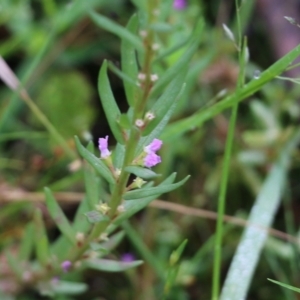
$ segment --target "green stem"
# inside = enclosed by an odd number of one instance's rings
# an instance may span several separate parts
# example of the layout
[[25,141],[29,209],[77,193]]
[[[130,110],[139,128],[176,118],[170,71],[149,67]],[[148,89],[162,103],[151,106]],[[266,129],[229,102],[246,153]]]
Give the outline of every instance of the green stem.
[[[135,121],[143,116],[147,101],[153,84],[150,77],[151,75],[151,66],[153,58],[154,53],[152,47],[154,37],[153,32],[149,32],[149,36],[145,40],[145,59],[143,65],[142,71],[146,76],[146,82],[145,80],[143,95],[142,93],[141,97],[134,108],[133,117],[131,121],[131,126],[130,135],[128,140],[126,146],[125,156],[119,179],[116,184],[116,186],[112,194],[110,202],[110,210],[108,214],[112,219],[114,217],[118,207],[122,202],[122,197],[127,185],[129,174],[125,170],[126,167],[131,164],[134,158],[136,146],[138,142],[140,137],[140,131],[136,128]],[[149,1],[149,22],[151,23],[153,19],[153,2]]]
[[[226,195],[230,166],[233,142],[236,122],[238,110],[238,101],[233,106],[231,115],[226,143],[223,167],[222,171],[221,184],[219,196],[218,201],[218,213],[216,229],[216,237],[214,249],[213,281],[212,288],[212,300],[218,300],[220,291],[220,276],[222,257],[223,224],[226,202]],[[238,0],[236,0],[237,21],[238,29],[238,38],[239,60],[240,68],[239,77],[237,83],[237,92],[239,92],[242,87],[244,83],[244,75],[245,65],[244,58],[245,48],[247,44],[246,41],[242,44],[241,30],[239,12]]]
[[133,124],[132,127],[129,138],[128,142],[127,142],[125,155],[122,168],[121,169],[121,173],[112,194],[110,202],[110,209],[109,214],[108,212],[109,217],[113,218],[119,205],[122,203],[122,197],[124,192],[126,188],[129,177],[129,173],[125,171],[125,168],[132,162],[134,158],[136,145],[139,137],[139,132],[134,128]]
[[222,173],[222,178],[220,192],[218,202],[218,214],[216,232],[216,237],[214,249],[214,257],[213,276],[212,299],[217,300],[219,296],[220,286],[220,274],[221,264],[222,248],[223,226],[223,222],[225,210],[226,198],[227,184],[229,175],[231,156],[235,125],[238,109],[238,102],[233,106],[230,120],[228,136],[226,141],[226,145],[225,154]]
[[59,133],[49,120],[47,118],[29,96],[29,95],[23,92],[24,93],[20,92],[21,96],[23,100],[28,106],[34,114],[44,126],[56,141],[63,149],[65,152],[72,160],[77,158],[77,156],[73,150],[70,147],[65,140]]

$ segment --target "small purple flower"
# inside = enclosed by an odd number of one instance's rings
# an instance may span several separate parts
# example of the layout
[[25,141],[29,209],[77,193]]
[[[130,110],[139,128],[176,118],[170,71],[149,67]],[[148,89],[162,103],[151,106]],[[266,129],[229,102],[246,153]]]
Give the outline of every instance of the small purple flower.
[[101,158],[105,159],[106,158],[110,156],[111,154],[111,153],[108,149],[108,136],[104,137],[106,138],[99,138],[99,149],[101,154]]
[[150,168],[156,165],[161,162],[161,157],[154,153],[155,152],[149,152],[151,153],[147,153],[146,157],[144,159],[144,165],[149,168]]
[[176,10],[181,10],[185,9],[187,4],[186,1],[187,0],[174,0],[173,3],[173,8]]
[[144,158],[144,166],[148,167],[149,168],[154,166],[161,162],[161,158],[156,153],[161,147],[163,143],[162,141],[158,139],[154,139],[149,145],[144,148],[144,153],[145,151],[146,155]]
[[161,147],[163,143],[162,141],[158,139],[154,139],[149,145],[144,148],[146,149],[144,149],[146,153],[149,153],[158,151]]
[[67,260],[65,262],[64,260],[61,264],[61,267],[66,274],[70,269],[72,266],[72,262]]
[[126,263],[133,262],[135,260],[135,256],[131,253],[124,253],[121,257],[121,261]]

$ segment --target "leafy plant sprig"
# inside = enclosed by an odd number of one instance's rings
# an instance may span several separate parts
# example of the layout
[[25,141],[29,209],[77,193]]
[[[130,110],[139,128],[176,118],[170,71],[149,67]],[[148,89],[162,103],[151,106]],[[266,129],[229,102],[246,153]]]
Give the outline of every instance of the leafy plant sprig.
[[[29,225],[21,244],[22,252],[16,260],[10,259],[12,269],[19,279],[21,287],[35,286],[44,294],[52,296],[58,293],[80,293],[86,289],[86,285],[67,282],[56,278],[64,273],[87,268],[113,272],[125,270],[140,265],[142,261],[123,262],[104,259],[103,256],[111,251],[119,241],[118,233],[111,236],[112,231],[124,221],[162,194],[173,190],[187,182],[188,176],[175,184],[175,172],[155,187],[150,180],[160,175],[150,169],[162,161],[158,153],[164,142],[158,138],[168,122],[183,91],[187,68],[182,66],[187,64],[195,52],[200,41],[198,36],[203,27],[203,21],[199,22],[191,36],[189,45],[181,60],[175,64],[164,74],[155,74],[154,61],[157,57],[157,34],[151,27],[158,17],[154,12],[158,7],[156,1],[149,1],[148,5],[142,12],[146,21],[141,22],[136,14],[131,18],[126,28],[117,25],[94,11],[90,11],[90,17],[95,23],[116,33],[122,40],[121,52],[122,70],[118,71],[123,80],[129,108],[127,113],[121,114],[110,85],[107,73],[108,62],[104,61],[100,70],[98,85],[101,102],[112,133],[117,142],[115,149],[111,151],[108,145],[108,136],[99,138],[100,158],[93,154],[92,144],[85,148],[76,136],[75,141],[78,152],[91,168],[84,164],[86,183],[86,196],[81,203],[72,225],[58,204],[49,188],[45,188],[46,206],[62,235],[52,246],[47,237],[45,226],[40,211],[36,210],[33,224],[37,231],[32,238],[32,224]],[[106,201],[95,190],[98,175],[109,184],[110,195]],[[20,272],[15,265],[24,262],[29,263],[25,273]],[[31,263],[28,260],[33,250],[38,260]],[[132,174],[136,179],[129,181]]]

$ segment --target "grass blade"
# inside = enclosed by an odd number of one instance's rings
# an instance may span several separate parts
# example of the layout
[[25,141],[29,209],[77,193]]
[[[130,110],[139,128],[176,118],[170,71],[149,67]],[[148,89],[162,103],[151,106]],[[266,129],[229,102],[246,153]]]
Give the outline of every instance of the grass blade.
[[[257,227],[257,225],[249,225],[244,232],[240,243],[235,254],[223,287],[220,299],[223,300],[235,300],[246,299],[247,292],[251,282],[253,274],[268,234],[267,231]],[[281,199],[284,184],[289,162],[291,152],[299,141],[300,137],[300,132],[299,130],[284,148],[283,148],[280,156],[276,163],[275,162],[266,180],[265,181],[252,209],[248,220],[250,224],[258,224],[264,228],[268,228],[271,225]]]
[[181,135],[187,131],[193,128],[201,126],[205,121],[209,120],[215,116],[219,114],[224,110],[229,108],[237,102],[242,101],[256,92],[260,89],[267,83],[283,72],[300,54],[300,45],[299,45],[275,63],[260,75],[259,79],[254,79],[247,84],[241,89],[237,92],[225,98],[225,99],[206,109],[201,109],[197,112],[188,118],[179,121],[169,125],[161,136],[163,140],[168,141],[176,139]]

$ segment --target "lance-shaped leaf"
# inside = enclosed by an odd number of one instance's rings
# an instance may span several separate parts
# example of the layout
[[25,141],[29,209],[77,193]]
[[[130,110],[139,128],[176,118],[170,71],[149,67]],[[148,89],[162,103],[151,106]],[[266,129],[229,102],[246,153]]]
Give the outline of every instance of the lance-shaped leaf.
[[142,264],[144,262],[143,261],[123,262],[104,259],[93,259],[85,262],[83,265],[89,268],[95,269],[100,271],[113,272],[121,272],[138,266]]
[[74,245],[76,245],[76,237],[75,239],[76,234],[70,224],[68,220],[62,210],[53,196],[49,188],[45,188],[44,190],[46,197],[46,204],[49,212],[55,223],[63,235]]
[[175,283],[177,275],[179,270],[179,266],[178,262],[182,254],[187,243],[187,240],[184,240],[177,249],[173,251],[170,257],[169,261],[169,265],[167,271],[166,282],[164,287],[164,291],[165,295],[168,295],[172,287]]
[[116,169],[121,169],[123,162],[125,154],[125,146],[118,143],[117,144],[113,152],[113,163]]
[[86,291],[88,288],[87,284],[83,283],[75,282],[71,282],[59,280],[58,281],[54,281],[51,286],[54,293],[54,294],[61,295],[77,295],[82,293]]
[[66,3],[65,5],[62,4],[60,8],[53,17],[54,17],[53,24],[54,28],[55,26],[56,31],[60,32],[67,29],[72,27],[72,24],[77,24],[80,20],[81,19],[86,16],[87,12],[91,9],[96,9],[96,8],[106,4],[106,0],[90,0],[88,1],[75,1],[70,3]]
[[90,243],[90,246],[92,250],[96,251],[101,250],[99,251],[104,251],[104,249],[107,254],[109,253],[118,246],[123,239],[125,235],[124,231],[121,231],[111,236],[108,237],[110,238],[106,241],[101,243]]
[[35,249],[38,261],[39,261],[41,265],[47,265],[49,257],[49,243],[45,227],[42,216],[42,212],[38,209],[36,209],[34,216],[35,233],[34,238],[35,236]]
[[178,104],[180,98],[185,89],[185,85],[184,85],[181,90],[179,94],[177,96],[173,101],[173,102],[169,107],[167,111],[161,120],[151,132],[150,134],[146,136],[141,138],[136,149],[136,155],[139,155],[145,146],[149,145],[153,140],[153,139],[158,137],[160,136],[171,117]]
[[143,135],[147,135],[151,133],[153,130],[161,121],[167,113],[177,97],[181,90],[184,84],[184,82],[186,75],[186,68],[183,68],[179,74],[173,79],[164,92],[160,97],[154,104],[150,110],[154,115],[155,117],[147,126],[143,132]]
[[122,134],[121,129],[117,121],[120,119],[121,113],[117,105],[113,94],[111,88],[107,74],[107,61],[104,61],[100,70],[98,81],[98,89],[102,105],[108,122],[113,133],[118,142],[122,144],[124,143]]
[[[72,226],[75,232],[87,233],[91,226],[86,217],[86,216],[83,214],[89,210],[89,206],[88,202],[86,198],[83,198],[76,213]],[[68,258],[67,256],[68,254],[66,250],[69,246],[70,248],[70,243],[67,238],[63,235],[62,235],[53,243],[52,244],[50,250],[51,250],[51,254],[55,255],[60,261],[67,260]]]
[[201,39],[204,26],[204,22],[202,18],[197,24],[194,31],[193,32],[191,38],[191,44],[190,46],[182,56],[172,67],[168,69],[154,86],[151,92],[151,97],[154,97],[160,94],[162,91],[174,77],[180,73],[189,63],[192,57],[198,48]]
[[[96,175],[95,174],[95,170],[89,165],[85,165],[84,168],[84,179],[86,192],[86,196],[89,204],[90,209],[93,209],[99,199],[98,187],[99,181]],[[93,149],[93,145],[91,141],[86,149],[89,150],[92,154]]]
[[[130,200],[123,203],[125,211],[119,215],[116,219],[114,219],[113,223],[115,226],[119,225],[125,220],[129,218],[136,213],[145,207],[155,199],[159,196],[159,194],[155,194],[155,195],[133,201]],[[176,177],[176,173],[173,173],[160,184],[159,186],[165,185],[169,185],[173,183]]]
[[[122,69],[123,73],[131,79],[134,83],[127,81],[123,80],[127,101],[130,106],[134,106],[135,100],[136,95],[138,88],[136,84],[138,75],[138,67],[137,62],[136,51],[134,45],[126,39],[122,38],[121,45],[121,61]],[[126,28],[130,32],[134,34],[137,30],[138,26],[138,20],[137,15],[133,15],[130,19]]]
[[90,152],[82,145],[77,136],[75,136],[75,143],[78,151],[83,158],[104,178],[110,183],[115,183],[114,177],[106,165],[102,162],[100,158],[98,158]]
[[108,216],[106,215],[104,215],[99,212],[94,210],[86,213],[85,214],[89,222],[93,224],[103,222],[109,222],[110,220]]
[[125,192],[124,199],[127,200],[131,200],[138,199],[154,195],[160,195],[164,193],[169,192],[181,186],[187,181],[190,176],[186,176],[183,180],[179,181],[178,183],[161,185],[156,187],[148,188],[143,188],[136,190],[130,191],[126,193]]
[[160,176],[162,175],[158,174],[153,171],[149,169],[137,166],[129,166],[125,168],[125,171],[143,179],[145,179],[147,180],[155,178]]
[[19,259],[22,261],[27,261],[30,257],[32,253],[34,244],[34,225],[33,223],[29,223],[26,227],[21,241],[19,253]]
[[127,40],[130,43],[137,49],[142,52],[144,50],[142,42],[138,37],[125,28],[119,25],[107,18],[92,11],[89,14],[91,18],[95,23],[96,24],[106,30],[113,33],[123,40]]
[[5,256],[7,260],[7,262],[10,268],[20,281],[21,279],[22,281],[22,275],[23,271],[21,267],[20,269],[21,261],[16,257],[7,249],[5,252]]

